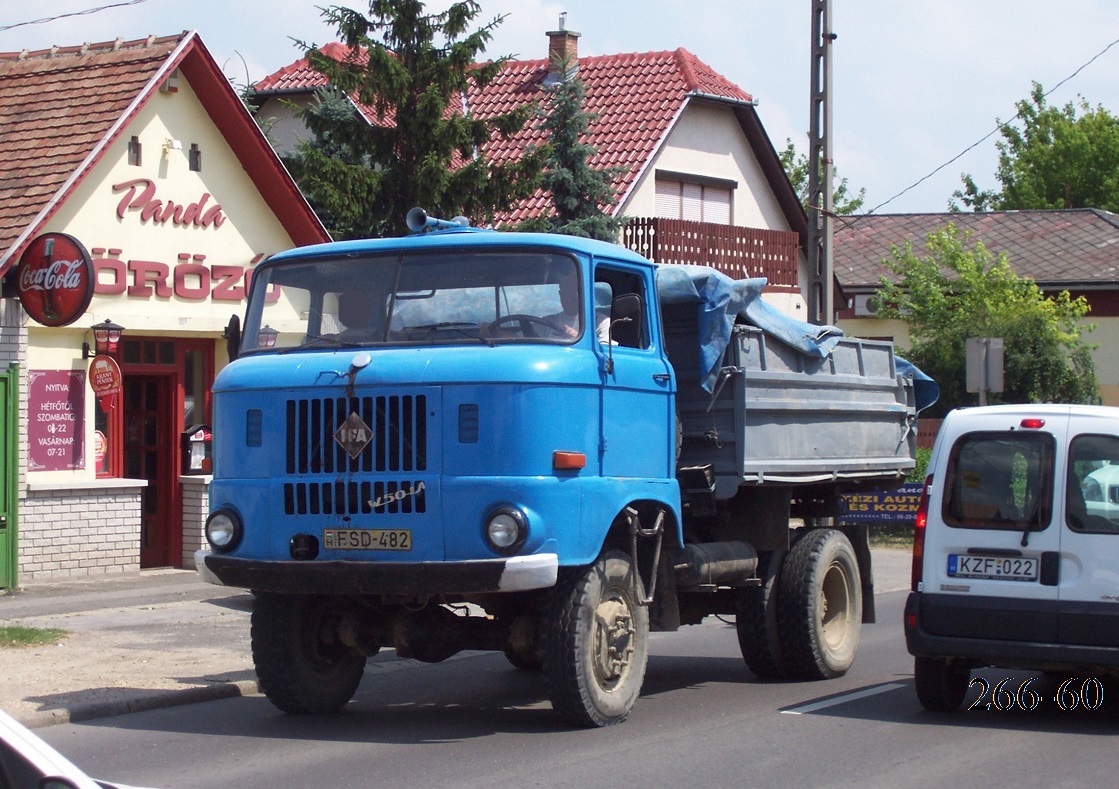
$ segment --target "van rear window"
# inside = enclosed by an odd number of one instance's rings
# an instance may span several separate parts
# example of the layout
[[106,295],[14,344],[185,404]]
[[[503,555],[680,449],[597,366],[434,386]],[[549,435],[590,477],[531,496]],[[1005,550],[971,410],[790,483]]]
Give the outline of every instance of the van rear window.
[[1028,523],[1032,532],[1048,528],[1052,514],[1055,442],[1052,435],[1043,433],[977,432],[963,435],[952,448],[946,476],[942,516],[947,525],[964,528],[1024,530]]

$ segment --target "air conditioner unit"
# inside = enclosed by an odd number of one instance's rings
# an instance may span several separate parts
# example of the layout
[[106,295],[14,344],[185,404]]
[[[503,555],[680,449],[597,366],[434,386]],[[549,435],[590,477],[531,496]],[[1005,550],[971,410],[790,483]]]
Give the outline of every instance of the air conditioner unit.
[[853,307],[855,317],[871,317],[876,314],[878,306],[876,294],[857,294],[853,296],[854,302]]

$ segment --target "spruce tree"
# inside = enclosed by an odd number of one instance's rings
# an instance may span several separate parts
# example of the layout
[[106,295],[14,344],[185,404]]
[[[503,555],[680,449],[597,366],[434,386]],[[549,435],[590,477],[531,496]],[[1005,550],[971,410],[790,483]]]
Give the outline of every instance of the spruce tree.
[[584,140],[595,116],[584,109],[586,86],[578,77],[575,64],[568,60],[553,63],[553,73],[560,74],[560,80],[547,88],[551,93],[541,127],[548,132],[549,144],[543,149],[546,155],[542,186],[552,194],[554,213],[551,217],[540,217],[521,224],[521,230],[542,230],[615,242],[623,220],[610,215],[606,209],[614,203],[616,193],[611,182],[620,168],[594,169],[588,162],[597,150]]
[[311,66],[325,76],[335,96],[350,98],[371,111],[371,117],[363,117],[355,106],[340,114],[337,100],[315,101],[301,116],[314,138],[300,144],[287,161],[307,199],[319,210],[335,239],[405,234],[407,210],[419,205],[435,216],[466,215],[476,224],[489,223],[495,213],[532,194],[539,183],[544,152],[534,150],[513,161],[498,164],[486,160],[486,144],[497,136],[507,138],[519,131],[532,116],[532,104],[484,119],[471,114],[466,97],[472,88],[482,89],[491,83],[509,58],[477,63],[501,18],[471,31],[481,6],[472,0],[454,3],[443,13],[427,14],[422,0],[370,0],[368,14],[334,5],[322,12],[351,51],[341,63],[301,42]]

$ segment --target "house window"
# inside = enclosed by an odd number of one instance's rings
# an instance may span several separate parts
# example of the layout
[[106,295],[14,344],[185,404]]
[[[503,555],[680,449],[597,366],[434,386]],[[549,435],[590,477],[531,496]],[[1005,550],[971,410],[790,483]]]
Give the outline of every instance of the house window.
[[663,178],[658,177],[656,181],[656,217],[669,218],[728,225],[732,224],[732,203],[733,185],[725,184]]
[[128,164],[132,166],[140,166],[142,162],[142,148],[138,136],[133,136],[129,139],[128,146]]
[[199,147],[196,143],[192,143],[189,152],[189,167],[190,171],[201,172],[202,168],[202,164],[201,151]]

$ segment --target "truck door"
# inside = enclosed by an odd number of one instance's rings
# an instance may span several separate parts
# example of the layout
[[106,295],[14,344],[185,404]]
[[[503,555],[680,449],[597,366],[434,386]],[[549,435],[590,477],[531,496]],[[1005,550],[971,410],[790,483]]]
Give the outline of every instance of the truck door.
[[1119,553],[1119,424],[1114,419],[1098,415],[1077,415],[1071,416],[1067,462],[1064,469],[1065,489],[1060,547],[1059,612],[1059,639],[1060,643],[1119,647],[1119,576],[1115,570]]
[[595,327],[610,319],[611,305],[628,304],[631,308],[637,303],[640,311],[640,327],[633,316],[613,315],[612,338],[609,344],[599,341],[603,372],[601,466],[603,476],[664,479],[673,475],[675,459],[675,425],[671,407],[671,395],[675,387],[672,371],[664,355],[649,283],[643,272],[624,264],[599,262],[594,279],[596,314]]

